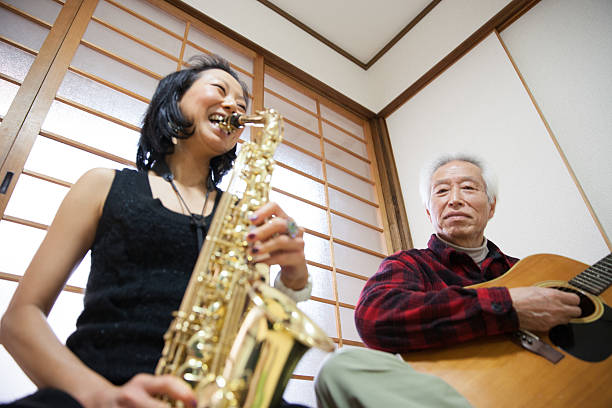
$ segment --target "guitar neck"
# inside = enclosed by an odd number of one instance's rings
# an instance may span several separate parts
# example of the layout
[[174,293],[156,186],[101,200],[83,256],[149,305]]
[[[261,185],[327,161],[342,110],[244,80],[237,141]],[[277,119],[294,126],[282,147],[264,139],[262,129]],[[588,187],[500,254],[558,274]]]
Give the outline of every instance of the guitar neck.
[[586,291],[594,295],[599,295],[605,291],[612,283],[612,253],[607,256],[585,270],[569,281],[569,283],[576,287]]

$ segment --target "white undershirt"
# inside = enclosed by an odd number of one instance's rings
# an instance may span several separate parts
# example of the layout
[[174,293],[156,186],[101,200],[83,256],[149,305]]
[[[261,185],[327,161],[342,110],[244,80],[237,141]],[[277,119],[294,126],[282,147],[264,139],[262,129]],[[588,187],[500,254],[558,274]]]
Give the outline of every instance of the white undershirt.
[[452,248],[458,251],[463,252],[469,255],[473,259],[475,263],[480,264],[487,256],[489,251],[487,246],[488,240],[487,242],[486,236],[483,240],[483,244],[481,246],[473,248],[469,248],[458,246],[443,239],[438,235],[436,234],[440,240]]

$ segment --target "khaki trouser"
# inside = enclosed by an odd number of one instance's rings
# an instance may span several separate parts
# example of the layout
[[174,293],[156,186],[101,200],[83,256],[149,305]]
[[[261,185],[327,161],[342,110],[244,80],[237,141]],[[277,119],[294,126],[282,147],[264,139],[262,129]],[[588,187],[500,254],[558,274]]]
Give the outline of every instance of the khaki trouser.
[[420,408],[428,407],[435,408],[466,408],[471,407],[467,400],[441,378],[415,371],[410,365],[402,360],[398,355],[365,348],[344,348],[327,356],[315,380],[315,389],[318,408],[359,408],[363,407],[374,408],[383,407],[388,408],[397,407]]

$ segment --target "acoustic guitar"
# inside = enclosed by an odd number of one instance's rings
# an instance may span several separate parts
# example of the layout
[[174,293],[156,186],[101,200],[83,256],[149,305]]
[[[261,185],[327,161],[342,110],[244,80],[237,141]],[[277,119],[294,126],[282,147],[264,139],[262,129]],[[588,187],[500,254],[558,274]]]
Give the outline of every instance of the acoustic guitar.
[[525,257],[500,278],[470,287],[474,288],[502,286],[508,287],[533,286],[549,287],[575,293],[581,298],[582,315],[568,324],[555,327],[547,334],[537,333],[548,348],[562,358],[556,363],[517,344],[512,338],[528,342],[538,342],[532,333],[521,333],[510,336],[501,335],[475,340],[438,350],[430,350],[407,353],[403,357],[415,370],[435,375],[445,380],[469,400],[473,406],[478,408],[499,407],[557,407],[612,408],[612,309],[607,305],[612,304],[612,290],[607,290],[612,282],[612,253],[592,266],[558,255],[542,254]]

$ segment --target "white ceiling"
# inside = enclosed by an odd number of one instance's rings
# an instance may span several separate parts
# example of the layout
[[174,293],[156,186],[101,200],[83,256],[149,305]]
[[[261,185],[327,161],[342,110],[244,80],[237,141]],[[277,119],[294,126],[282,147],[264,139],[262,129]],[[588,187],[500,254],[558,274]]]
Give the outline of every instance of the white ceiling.
[[[449,0],[441,1],[378,60],[366,69],[333,49],[258,0],[232,0],[232,7],[219,7],[219,3],[208,0],[180,0],[310,75],[373,112],[378,112],[404,91],[509,3],[512,0]],[[338,46],[364,60],[375,54],[420,13],[431,1],[427,0],[321,0],[267,0],[277,7],[282,7],[288,13]]]
[[271,3],[278,7],[317,33],[365,64],[369,61],[380,51],[418,15],[432,0],[310,0],[306,1],[284,0],[270,0]]

